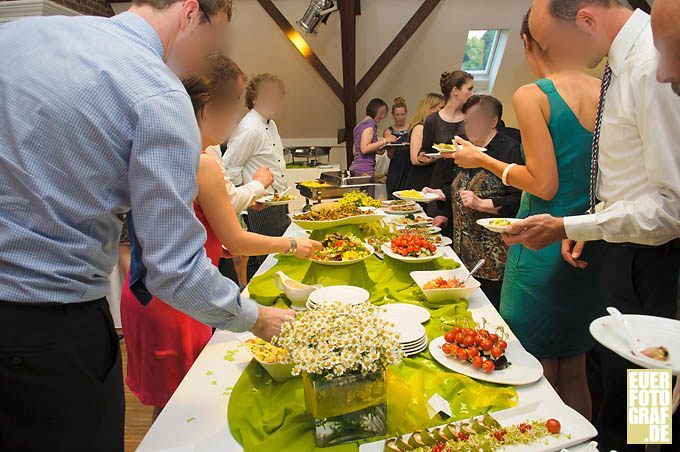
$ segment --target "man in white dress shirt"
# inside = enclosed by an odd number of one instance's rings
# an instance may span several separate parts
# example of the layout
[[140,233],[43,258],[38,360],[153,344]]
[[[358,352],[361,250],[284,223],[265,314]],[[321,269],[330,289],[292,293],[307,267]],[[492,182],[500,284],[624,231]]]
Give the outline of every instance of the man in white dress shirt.
[[[257,75],[250,80],[246,89],[245,100],[249,111],[240,122],[235,133],[229,140],[223,159],[231,181],[236,185],[250,184],[261,167],[270,168],[274,178],[270,191],[282,192],[288,187],[285,178],[286,163],[284,158],[282,141],[273,118],[280,112],[285,92],[283,82],[275,75],[265,73]],[[288,209],[286,205],[269,207],[263,210],[252,208],[248,209],[248,228],[253,232],[271,236],[282,236],[290,223],[288,216]],[[267,256],[252,256],[248,259],[247,278],[251,278]]]
[[[563,244],[563,256],[569,263],[586,271],[587,264],[579,259],[584,241],[605,240],[606,244],[601,281],[604,306],[617,306],[622,312],[674,317],[680,266],[680,170],[680,103],[669,85],[656,82],[658,55],[654,47],[649,16],[640,10],[634,12],[614,0],[534,0],[529,24],[536,40],[555,60],[595,67],[607,56],[608,60],[604,75],[598,126],[595,131],[593,151],[594,163],[591,173],[591,213],[563,219],[541,214],[513,224],[504,238],[508,244],[522,243],[532,249],[539,249],[560,239],[568,239]],[[603,348],[600,354],[603,386],[602,404],[596,424],[602,449],[633,450],[637,446],[626,445],[626,368],[636,367]]]

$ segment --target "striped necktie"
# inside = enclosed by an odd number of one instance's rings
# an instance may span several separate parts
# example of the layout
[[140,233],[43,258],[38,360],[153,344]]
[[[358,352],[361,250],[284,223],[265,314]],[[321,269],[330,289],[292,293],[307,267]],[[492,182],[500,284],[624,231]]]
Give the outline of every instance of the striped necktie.
[[604,70],[596,117],[596,122],[593,137],[591,159],[591,163],[589,195],[589,208],[587,213],[591,214],[594,213],[597,202],[596,195],[596,191],[598,172],[599,144],[600,135],[603,112],[606,95],[608,89],[611,81],[612,71],[608,62]]

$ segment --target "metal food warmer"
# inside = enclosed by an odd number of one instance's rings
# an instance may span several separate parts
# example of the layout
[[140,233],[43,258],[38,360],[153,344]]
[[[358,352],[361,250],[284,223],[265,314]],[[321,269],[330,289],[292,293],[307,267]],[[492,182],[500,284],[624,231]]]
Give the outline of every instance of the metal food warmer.
[[345,193],[353,191],[361,191],[371,196],[375,197],[376,186],[381,185],[375,183],[373,176],[367,175],[361,175],[352,171],[347,170],[345,171],[333,171],[321,173],[320,178],[312,182],[325,185],[311,187],[301,182],[296,183],[296,187],[302,196],[306,198],[306,204],[309,205],[311,201],[319,203],[324,200],[341,198]]
[[284,156],[290,156],[290,163],[295,164],[302,162],[303,165],[307,167],[315,167],[319,165],[328,164],[330,156],[331,148],[330,146],[292,146],[284,149]]

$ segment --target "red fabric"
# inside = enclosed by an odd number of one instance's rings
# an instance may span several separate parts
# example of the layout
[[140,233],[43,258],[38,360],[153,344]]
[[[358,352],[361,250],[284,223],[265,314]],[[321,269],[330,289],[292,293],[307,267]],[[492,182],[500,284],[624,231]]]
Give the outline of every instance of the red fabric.
[[[129,288],[128,274],[121,295],[121,317],[123,332],[128,354],[126,382],[130,389],[140,400],[143,404],[164,407],[212,335],[212,328],[175,309],[156,297],[145,307],[134,296]],[[200,207],[194,204],[196,215],[206,229],[207,235],[205,246],[206,252],[213,264],[217,266],[221,252],[221,243],[210,227]]]

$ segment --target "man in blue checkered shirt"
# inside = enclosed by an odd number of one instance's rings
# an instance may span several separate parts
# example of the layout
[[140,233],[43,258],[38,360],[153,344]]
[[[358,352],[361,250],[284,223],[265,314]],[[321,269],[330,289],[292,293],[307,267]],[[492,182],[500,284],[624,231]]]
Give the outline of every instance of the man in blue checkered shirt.
[[119,347],[105,298],[122,225],[117,215],[131,210],[147,273],[145,283],[151,293],[206,324],[235,331],[250,330],[266,339],[277,333],[289,311],[259,307],[251,300],[240,299],[237,286],[221,276],[204,254],[205,231],[195,216],[192,204],[197,192],[196,175],[201,143],[191,103],[178,77],[200,70],[207,55],[221,47],[232,14],[231,0],[138,0],[129,11],[112,18],[78,17],[29,18],[0,26],[0,450],[98,451],[123,449],[124,402]]

